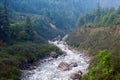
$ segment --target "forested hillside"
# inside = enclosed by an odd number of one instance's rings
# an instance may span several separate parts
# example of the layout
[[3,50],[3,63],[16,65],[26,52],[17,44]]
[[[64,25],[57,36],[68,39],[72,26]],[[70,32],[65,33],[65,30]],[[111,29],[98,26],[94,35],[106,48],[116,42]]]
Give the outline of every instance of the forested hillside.
[[[50,22],[57,26],[57,28],[68,32],[68,31],[72,31],[70,30],[75,29],[75,24],[80,14],[81,14],[94,10],[98,5],[99,4],[103,7],[113,7],[117,8],[119,4],[118,5],[119,1],[120,0],[115,0],[114,2],[109,0],[104,1],[102,0],[92,0],[92,4],[91,1],[87,0],[83,1],[79,0],[61,0],[63,1],[59,0],[33,0],[35,1],[31,0],[8,0],[10,9],[11,9],[18,12],[22,13],[42,15],[45,19]],[[3,0],[0,0],[1,1]]]
[[82,1],[80,0],[33,0],[35,1],[31,0],[9,0],[10,6],[12,8],[16,11],[21,12],[27,13],[38,14],[43,16],[47,18],[48,18],[48,20],[52,21],[58,28],[63,30],[65,31],[69,31],[73,29],[75,29],[75,24],[80,14],[81,14],[94,10],[97,6],[99,4],[103,6],[104,7],[118,7],[119,0],[115,0],[114,2],[109,0],[103,1],[105,0],[91,0],[93,1],[87,0]]
[[120,7],[116,8],[118,9],[112,8],[106,8],[108,9],[104,8],[106,9],[102,8],[99,4],[97,8],[97,9],[93,12],[82,15],[80,17],[78,20],[77,25],[81,27],[110,27],[111,26],[120,24]]
[[120,20],[119,7],[116,11],[114,8],[108,9],[102,9],[99,5],[98,9],[91,13],[85,14],[78,19],[78,26],[82,28],[77,29],[76,32],[73,33],[69,35],[69,36],[67,39],[67,43],[72,46],[84,50],[82,49],[89,51],[89,53],[87,54],[93,55],[93,59],[92,60],[89,68],[89,72],[87,75],[83,76],[82,80],[119,80],[120,78],[120,70],[119,72],[120,64],[120,49],[119,51],[120,45]]
[[53,39],[55,37],[59,35],[63,35],[64,33],[61,34],[61,31],[57,29],[55,29],[51,27],[49,22],[47,22],[43,16],[31,14],[29,12],[29,14],[17,12],[13,10],[9,6],[10,3],[6,0],[2,0],[2,1],[0,4],[0,80],[20,80],[21,73],[20,69],[23,69],[29,67],[30,64],[34,63],[39,59],[43,58],[49,55],[53,51],[58,53],[59,54],[61,53],[61,49],[60,51],[56,46],[48,44],[47,40],[49,39]]
[[53,23],[54,24],[60,29],[65,30],[63,31],[68,31],[72,29],[73,29],[74,23],[76,22],[77,18],[79,15],[80,14],[91,10],[92,8],[90,10],[81,8],[85,6],[82,6],[80,2],[82,1],[76,0],[77,1],[73,0],[70,1],[66,0],[61,0],[63,1],[55,0],[29,0],[28,1],[22,0],[23,1],[19,0],[14,0],[16,1],[10,0],[10,7],[16,11],[24,13],[28,13],[41,15],[45,17],[45,19],[46,17],[48,21]]

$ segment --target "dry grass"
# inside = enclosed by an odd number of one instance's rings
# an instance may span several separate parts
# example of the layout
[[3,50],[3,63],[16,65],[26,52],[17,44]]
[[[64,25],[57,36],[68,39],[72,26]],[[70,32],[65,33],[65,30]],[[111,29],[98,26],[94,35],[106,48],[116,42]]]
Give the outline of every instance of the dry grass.
[[81,28],[76,31],[77,36],[78,35],[85,32],[89,33],[89,35],[92,35],[96,33],[96,32],[103,31],[107,30],[109,28],[103,27],[96,27],[94,28]]
[[93,35],[98,32],[101,31],[102,32],[103,30],[103,32],[110,29],[116,32],[117,35],[120,35],[120,25],[115,25],[117,26],[109,27],[101,27],[89,28],[80,28],[76,30],[76,34],[78,35],[85,32],[89,33],[89,35]]
[[119,35],[120,35],[120,25],[117,25],[115,28],[116,33]]

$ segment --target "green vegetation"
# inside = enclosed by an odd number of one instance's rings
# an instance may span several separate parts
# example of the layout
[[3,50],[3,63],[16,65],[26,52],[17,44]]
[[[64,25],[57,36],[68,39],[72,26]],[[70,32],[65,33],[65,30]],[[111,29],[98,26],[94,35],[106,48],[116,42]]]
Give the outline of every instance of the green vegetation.
[[[59,29],[65,32],[68,32],[76,29],[76,28],[75,24],[80,14],[83,14],[90,11],[94,10],[97,6],[98,0],[92,0],[92,4],[91,6],[91,1],[89,0],[82,0],[84,1],[76,0],[33,0],[35,1],[31,0],[16,0],[18,1],[14,0],[8,0],[11,8],[16,11],[22,13],[28,13],[36,15],[40,15],[44,17],[46,17],[44,18],[48,20],[47,21],[52,23],[56,25],[58,29]],[[119,0],[113,1],[115,2],[108,0],[106,1],[110,4],[111,3],[117,2],[115,1],[119,2]],[[100,0],[99,2],[101,2]],[[112,4],[111,6],[113,6]],[[106,5],[107,7],[107,4]]]
[[69,45],[80,48],[80,49],[84,49],[90,51],[88,52],[94,56],[94,57],[92,61],[91,62],[89,69],[89,73],[87,75],[83,76],[83,79],[81,80],[118,80],[120,79],[119,75],[120,77],[120,70],[119,72],[120,64],[120,37],[119,33],[117,33],[118,28],[120,28],[120,26],[119,25],[117,29],[117,27],[106,28],[100,27],[102,28],[84,28],[80,29],[68,37],[67,42]]
[[[0,39],[1,37],[0,42],[1,40],[1,39],[6,42],[8,43],[10,38],[10,35],[8,35],[9,33],[9,25],[8,12],[8,5],[6,0],[3,2],[3,5],[0,9]],[[4,38],[4,36],[5,36],[5,37]]]
[[[72,1],[64,0],[60,1],[62,0],[33,0],[35,1],[31,0],[28,1],[24,0],[26,1],[22,0],[23,1],[19,0],[15,1],[16,0],[9,0],[10,5],[15,11],[25,13],[29,13],[36,14],[44,16],[47,20],[48,21],[56,25],[58,29],[60,29],[66,32],[68,32],[76,27],[72,27],[75,26],[75,23],[79,15],[79,14],[92,10],[94,6],[89,9],[84,9],[83,11],[84,5],[85,4],[87,3],[84,1],[82,2],[78,0],[70,0]],[[83,5],[79,6],[80,2]]]
[[80,17],[78,20],[77,25],[80,27],[97,27],[95,26],[100,27],[110,27],[111,26],[120,24],[120,12],[119,14],[120,10],[120,6],[117,10],[115,8],[105,9],[104,9],[99,6],[98,7],[94,12],[85,14],[81,16]]
[[39,59],[41,59],[47,56],[53,51],[57,52],[59,54],[61,53],[61,49],[60,51],[56,46],[47,44],[39,44],[28,42],[24,42],[26,43],[17,43],[13,45],[6,47],[0,48],[0,80],[20,80],[20,74],[21,76],[20,72],[21,74],[20,68],[25,69],[23,68],[29,67],[26,65],[31,64],[35,62]]
[[[84,13],[88,12],[92,10],[96,7],[98,2],[97,0],[93,0],[92,2],[93,6],[91,6],[91,1],[89,0],[82,0],[84,1],[78,0],[0,0],[0,80],[20,80],[20,73],[21,73],[20,69],[23,68],[27,67],[28,64],[31,64],[38,60],[47,56],[53,51],[57,52],[59,55],[61,52],[56,46],[48,44],[46,40],[52,39],[57,36],[59,35],[63,35],[76,28],[77,27],[74,27],[77,20],[78,16]],[[120,26],[119,28],[120,20],[120,7],[117,9],[112,8],[110,9],[102,9],[99,5],[97,9],[97,10],[91,13],[82,15],[78,20],[78,26],[83,27],[88,27],[86,28],[82,28],[77,30],[76,33],[72,33],[68,38],[67,41],[69,45],[87,50],[94,55],[94,59],[91,63],[89,74],[84,76],[82,80],[115,80],[119,79],[120,73],[120,54],[119,56],[120,50],[119,51],[120,45]],[[52,28],[50,24],[56,25],[56,29]],[[113,0],[109,0],[108,2],[113,3]]]
[[[111,9],[106,11],[105,9],[104,13],[105,12],[104,16],[102,15],[103,13],[103,12],[99,12],[104,9],[100,9],[100,7],[95,11],[98,12],[97,16],[93,18],[92,15],[96,14],[86,14],[85,16],[81,16],[81,17],[78,21],[81,28],[76,30],[76,32],[70,34],[66,41],[67,41],[68,44],[74,47],[75,47],[89,51],[90,52],[88,53],[93,55],[93,60],[92,58],[91,63],[89,69],[89,73],[83,76],[82,80],[119,80],[120,78],[120,43],[120,32],[119,34],[120,28],[120,21],[119,8],[118,9],[118,10]],[[98,17],[100,18],[97,18]]]
[[42,59],[50,55],[51,52],[54,51],[59,54],[61,54],[61,50],[55,46],[47,43],[47,39],[51,39],[61,33],[59,30],[55,30],[51,28],[48,22],[45,21],[48,21],[44,19],[44,17],[39,16],[41,15],[35,15],[19,13],[16,12],[11,10],[10,9],[8,6],[8,2],[7,0],[3,0],[4,2],[0,4],[0,80],[20,80],[21,73],[21,69],[27,68],[29,65],[30,64],[35,63],[38,59]]
[[2,43],[6,42],[5,43],[11,44],[15,42],[16,41],[26,41],[39,42],[41,43],[50,39],[52,39],[57,36],[60,35],[64,35],[64,32],[60,31],[62,30],[57,29],[53,29],[50,25],[50,23],[53,23],[51,22],[49,22],[47,18],[43,16],[35,14],[27,13],[17,12],[13,10],[12,11],[10,6],[9,8],[8,5],[9,4],[9,7],[11,3],[8,3],[10,1],[6,0],[3,0],[0,4],[0,42]]
[[119,80],[120,78],[120,69],[119,71],[120,65],[119,67],[120,63],[120,54],[117,55],[113,54],[112,54],[106,50],[102,50],[104,51],[100,51],[99,54],[96,55],[94,59],[91,63],[90,68],[88,75],[83,76],[82,80]]
[[[99,52],[99,50],[107,49],[108,50],[113,51],[111,50],[117,51],[119,51],[120,40],[120,36],[118,32],[117,33],[117,28],[119,32],[119,26],[117,27],[107,28],[103,27],[99,28],[82,28],[77,30],[76,33],[71,34],[68,38],[67,40],[68,44],[72,46],[81,48],[87,50],[89,50],[90,53],[95,54]],[[116,52],[118,53],[120,52]]]

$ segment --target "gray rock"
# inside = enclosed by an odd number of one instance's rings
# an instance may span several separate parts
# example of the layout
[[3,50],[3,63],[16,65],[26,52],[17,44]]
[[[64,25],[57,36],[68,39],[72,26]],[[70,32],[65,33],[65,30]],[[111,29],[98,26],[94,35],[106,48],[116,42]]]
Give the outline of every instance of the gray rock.
[[82,76],[82,72],[81,71],[77,71],[79,72],[76,72],[70,75],[69,79],[67,80],[80,80]]
[[63,71],[69,70],[69,64],[65,62],[61,62],[58,66],[58,70],[59,69]]
[[65,56],[68,54],[66,52],[62,52],[62,55]]
[[57,56],[59,55],[55,52],[51,52],[50,57],[55,58],[59,57]]
[[73,67],[77,67],[78,66],[76,62],[73,62],[68,66]]

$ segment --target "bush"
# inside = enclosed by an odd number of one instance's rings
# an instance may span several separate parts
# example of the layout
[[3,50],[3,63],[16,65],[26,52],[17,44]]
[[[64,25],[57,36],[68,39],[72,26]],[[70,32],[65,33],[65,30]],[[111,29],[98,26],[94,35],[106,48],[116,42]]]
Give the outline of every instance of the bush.
[[20,77],[20,68],[24,68],[27,67],[27,64],[31,64],[38,60],[38,59],[43,58],[47,56],[53,51],[57,52],[58,54],[61,53],[61,49],[60,51],[59,48],[56,47],[56,46],[48,44],[47,43],[43,44],[35,43],[27,42],[25,43],[17,43],[13,45],[5,47],[0,50],[0,80],[21,80],[19,79]]
[[[116,66],[120,66],[120,64],[117,64],[115,67],[113,60],[112,62],[112,58],[113,58],[111,53],[106,50],[103,50],[98,53],[100,54],[97,54],[91,64],[90,69],[88,75],[86,75],[81,79],[84,80],[116,80],[120,79],[119,75],[120,73],[119,69],[117,69],[119,68],[115,69]],[[120,60],[119,58],[115,58],[116,60]]]

